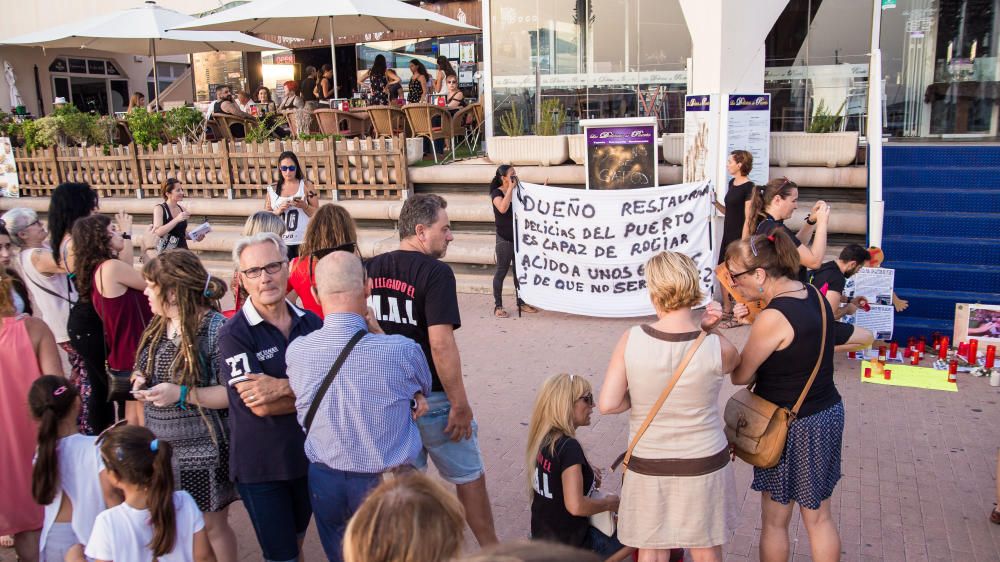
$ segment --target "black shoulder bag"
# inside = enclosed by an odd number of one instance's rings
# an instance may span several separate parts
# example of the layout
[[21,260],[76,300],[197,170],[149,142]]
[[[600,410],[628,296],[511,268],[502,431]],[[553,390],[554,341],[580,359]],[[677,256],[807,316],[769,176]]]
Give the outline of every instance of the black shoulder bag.
[[345,346],[330,369],[324,380],[314,396],[311,404],[303,423],[306,435],[308,435],[311,426],[319,406],[333,381],[349,355],[358,342],[369,332],[363,329],[355,333],[351,339]]

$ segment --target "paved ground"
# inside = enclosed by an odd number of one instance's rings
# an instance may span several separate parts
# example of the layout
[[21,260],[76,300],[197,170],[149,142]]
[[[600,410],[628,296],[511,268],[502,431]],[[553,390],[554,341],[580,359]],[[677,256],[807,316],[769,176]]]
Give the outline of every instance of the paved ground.
[[[843,560],[972,561],[1000,560],[1000,527],[986,520],[995,495],[996,452],[1000,437],[996,429],[1000,423],[1000,389],[990,387],[986,380],[960,375],[958,394],[860,383],[855,364],[844,357],[838,359],[837,385],[845,400],[847,415],[843,454],[843,477],[833,498],[833,509],[841,531]],[[550,313],[500,320],[492,318],[492,299],[479,295],[460,295],[464,326],[457,334],[467,386],[480,426],[480,440],[487,467],[487,475],[499,536],[504,540],[528,536],[529,518],[523,447],[531,408],[539,383],[550,374],[568,372],[587,377],[599,387],[614,342],[634,320],[602,320]],[[751,467],[738,461],[736,467],[740,514],[737,530],[725,548],[728,561],[757,560],[759,494],[749,490]],[[593,425],[578,433],[593,464],[606,467],[626,446],[626,417],[595,415]],[[241,503],[233,504],[232,524],[238,529],[242,560],[259,560],[259,551]],[[797,514],[792,523],[794,562],[810,560],[808,538]],[[324,559],[313,526],[307,540],[307,559],[313,561]],[[728,336],[741,348],[749,329],[730,330]],[[727,383],[719,400],[722,404],[734,390]],[[467,549],[476,548],[467,532]]]

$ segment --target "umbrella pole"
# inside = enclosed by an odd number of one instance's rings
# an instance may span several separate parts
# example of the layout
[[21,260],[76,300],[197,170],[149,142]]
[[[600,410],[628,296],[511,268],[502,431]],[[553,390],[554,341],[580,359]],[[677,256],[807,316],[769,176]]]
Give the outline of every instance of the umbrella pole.
[[157,59],[155,43],[155,39],[150,39],[150,43],[152,55],[153,63],[154,86],[156,109],[160,108],[161,104],[159,98],[160,93],[158,76],[157,65]]
[[329,31],[331,50],[331,66],[333,73],[333,97],[335,98],[339,97],[336,56],[335,49],[335,41],[333,20],[334,20],[333,16],[328,16],[329,20]]

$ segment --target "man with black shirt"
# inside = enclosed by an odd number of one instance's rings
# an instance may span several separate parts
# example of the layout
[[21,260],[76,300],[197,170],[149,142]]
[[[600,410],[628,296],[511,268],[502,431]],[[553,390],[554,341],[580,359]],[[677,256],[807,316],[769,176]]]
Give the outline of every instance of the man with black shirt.
[[823,293],[833,309],[834,317],[837,321],[835,327],[835,339],[838,351],[846,351],[859,349],[869,346],[875,338],[869,330],[839,321],[843,316],[855,315],[863,298],[857,297],[841,307],[847,278],[852,276],[863,267],[869,257],[868,251],[855,243],[845,247],[841,252],[838,259],[823,263],[819,269],[809,271],[808,280]]
[[467,522],[482,547],[497,541],[485,480],[485,473],[477,439],[477,428],[462,379],[461,362],[453,331],[461,326],[454,272],[441,260],[453,238],[444,199],[435,194],[418,194],[406,200],[400,212],[398,227],[401,241],[398,250],[376,256],[366,265],[372,288],[369,304],[386,334],[400,334],[415,340],[424,351],[432,376],[432,392],[428,398],[429,412],[418,420],[424,451],[422,461],[429,455],[443,478],[457,485],[458,496],[465,509]]

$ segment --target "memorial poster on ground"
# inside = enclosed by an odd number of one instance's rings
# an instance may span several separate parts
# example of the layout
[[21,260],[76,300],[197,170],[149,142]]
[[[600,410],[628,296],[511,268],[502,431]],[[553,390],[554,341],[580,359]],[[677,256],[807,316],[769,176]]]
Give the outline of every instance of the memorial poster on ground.
[[746,150],[752,154],[754,165],[748,178],[757,185],[765,185],[769,179],[770,94],[730,94],[728,98],[727,127],[727,155],[735,150]]
[[888,340],[892,338],[894,323],[894,309],[892,298],[894,283],[894,269],[878,267],[879,268],[863,267],[848,280],[843,293],[850,298],[861,296],[866,298],[870,306],[870,311],[859,310],[854,316],[844,316],[843,321],[868,329],[874,334],[877,340]]
[[19,197],[19,182],[14,154],[9,137],[0,137],[0,197]]
[[714,282],[714,265],[709,225],[711,196],[707,181],[676,185],[624,190],[579,190],[522,183],[512,201],[515,224],[515,262],[519,285],[519,296],[528,303],[548,310],[598,317],[633,317],[653,314],[644,275],[644,265],[651,257],[664,250],[681,252],[691,257],[697,266],[706,303]]
[[586,154],[587,188],[608,190],[646,188],[658,185],[657,129],[655,118],[630,118],[615,120],[585,120],[581,121],[586,141]]
[[687,95],[685,99],[685,128],[683,170],[683,182],[693,182],[713,178],[715,173],[717,156],[715,152],[717,144],[719,107],[711,95]]

